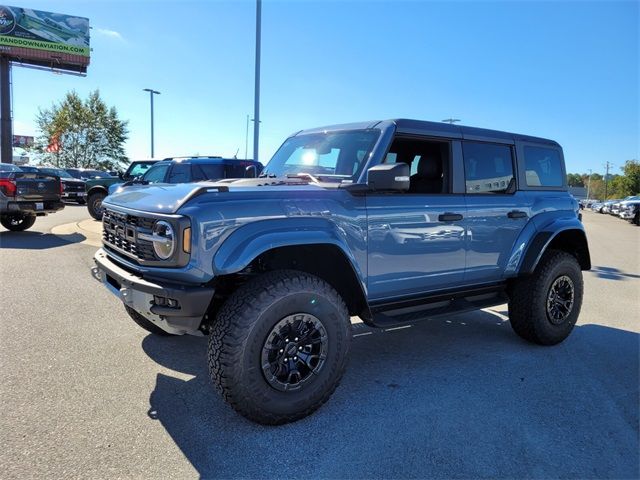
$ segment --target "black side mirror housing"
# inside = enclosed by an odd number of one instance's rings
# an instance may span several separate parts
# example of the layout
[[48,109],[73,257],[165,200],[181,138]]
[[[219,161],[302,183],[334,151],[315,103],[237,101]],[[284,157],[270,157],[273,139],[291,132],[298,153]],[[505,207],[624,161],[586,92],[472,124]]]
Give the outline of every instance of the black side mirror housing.
[[405,163],[395,163],[393,164],[383,164],[372,167],[368,170],[367,183],[369,189],[377,191],[407,191],[410,187],[410,166]]

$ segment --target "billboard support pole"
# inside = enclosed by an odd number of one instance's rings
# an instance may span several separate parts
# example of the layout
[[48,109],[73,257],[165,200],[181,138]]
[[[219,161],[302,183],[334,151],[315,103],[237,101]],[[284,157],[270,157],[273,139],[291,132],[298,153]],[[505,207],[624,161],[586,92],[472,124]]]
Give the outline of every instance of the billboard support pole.
[[10,80],[11,70],[11,62],[7,56],[0,56],[0,147],[0,159],[2,163],[12,163],[13,159],[12,140],[11,96]]
[[255,81],[254,104],[254,134],[253,157],[253,161],[259,161],[258,151],[259,147],[259,138],[260,118],[259,114],[260,98],[260,66],[261,44],[261,0],[257,0],[256,9],[256,41],[255,64]]

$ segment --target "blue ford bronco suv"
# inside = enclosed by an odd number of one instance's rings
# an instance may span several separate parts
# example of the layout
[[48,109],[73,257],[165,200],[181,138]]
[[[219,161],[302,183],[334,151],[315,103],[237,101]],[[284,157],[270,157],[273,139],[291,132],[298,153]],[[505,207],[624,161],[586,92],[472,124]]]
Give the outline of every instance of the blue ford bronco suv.
[[529,136],[434,122],[400,119],[341,125],[300,131],[286,140],[258,178],[174,185],[154,185],[115,193],[104,201],[103,246],[95,255],[94,276],[121,299],[132,320],[151,333],[161,335],[208,334],[208,366],[213,383],[232,407],[249,419],[266,424],[280,424],[300,419],[318,409],[336,389],[345,369],[351,338],[351,316],[359,316],[365,324],[379,328],[508,302],[510,323],[518,336],[540,345],[556,345],[572,332],[580,311],[583,295],[582,270],[590,270],[590,255],[576,200],[567,191],[563,150],[555,141]]

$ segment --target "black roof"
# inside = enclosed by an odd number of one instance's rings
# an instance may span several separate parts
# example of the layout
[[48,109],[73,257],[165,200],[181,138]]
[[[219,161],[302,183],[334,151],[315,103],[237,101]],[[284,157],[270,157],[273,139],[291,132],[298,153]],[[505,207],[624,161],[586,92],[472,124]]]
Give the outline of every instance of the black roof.
[[308,129],[300,131],[295,134],[315,133],[324,131],[354,129],[365,129],[374,128],[383,124],[395,123],[398,133],[413,133],[417,134],[486,141],[494,141],[504,143],[513,143],[516,141],[527,141],[552,145],[559,146],[557,142],[549,139],[501,131],[447,123],[410,119],[401,118],[381,121],[375,121],[361,122]]

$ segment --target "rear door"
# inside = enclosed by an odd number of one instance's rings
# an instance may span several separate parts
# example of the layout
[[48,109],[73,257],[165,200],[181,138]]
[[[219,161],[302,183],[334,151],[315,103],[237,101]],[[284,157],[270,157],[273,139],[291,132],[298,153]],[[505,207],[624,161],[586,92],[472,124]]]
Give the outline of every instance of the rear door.
[[467,217],[467,249],[465,283],[485,283],[501,279],[516,240],[531,215],[527,193],[516,189],[514,158],[514,146],[510,144],[470,141],[464,140],[462,144],[464,161]]

